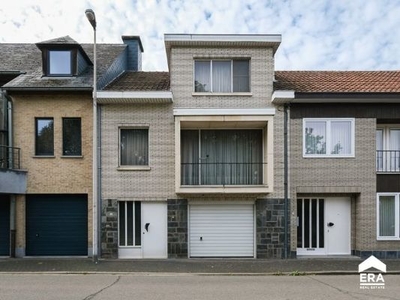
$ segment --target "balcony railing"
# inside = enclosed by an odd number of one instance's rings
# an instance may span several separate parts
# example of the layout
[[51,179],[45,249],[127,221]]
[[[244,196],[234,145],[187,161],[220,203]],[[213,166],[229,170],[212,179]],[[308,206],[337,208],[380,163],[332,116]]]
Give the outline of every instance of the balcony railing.
[[400,150],[377,150],[376,153],[376,168],[377,172],[388,173],[396,173],[396,172],[400,173]]
[[212,186],[219,185],[263,185],[263,180],[264,166],[267,163],[181,163],[181,185],[197,186],[202,185]]
[[6,146],[0,145],[0,169],[19,169],[21,168],[20,159],[20,152],[21,152],[20,148]]

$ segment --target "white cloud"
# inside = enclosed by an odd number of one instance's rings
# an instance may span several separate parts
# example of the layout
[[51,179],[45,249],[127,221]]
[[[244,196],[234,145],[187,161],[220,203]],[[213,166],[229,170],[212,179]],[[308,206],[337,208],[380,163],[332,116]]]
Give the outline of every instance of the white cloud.
[[92,42],[93,32],[84,15],[85,8],[91,8],[95,11],[98,22],[97,32],[98,42],[113,43],[121,43],[121,35],[140,35],[144,46],[144,70],[166,70],[167,66],[163,40],[164,33],[282,33],[282,43],[276,55],[276,68],[290,70],[298,69],[311,70],[325,70],[329,69],[356,70],[400,69],[400,38],[398,32],[400,25],[400,0],[302,0],[271,0],[267,1],[253,0],[98,0],[52,0],[37,0],[33,3],[29,0],[13,0],[0,8],[0,42],[37,42],[65,35],[69,35],[79,42]]

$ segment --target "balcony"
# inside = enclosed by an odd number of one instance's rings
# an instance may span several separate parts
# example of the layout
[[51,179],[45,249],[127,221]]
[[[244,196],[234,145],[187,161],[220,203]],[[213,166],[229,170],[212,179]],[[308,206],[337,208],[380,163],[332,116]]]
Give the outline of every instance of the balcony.
[[0,193],[11,194],[22,194],[26,193],[27,185],[27,172],[21,169],[21,152],[20,148],[11,147],[0,145]]
[[21,168],[20,159],[20,152],[21,152],[20,148],[12,147],[11,147],[0,145],[0,169],[12,169],[17,170]]
[[241,163],[237,162],[229,163],[212,163],[202,162],[200,163],[181,163],[181,186],[244,186],[253,185],[255,186],[263,184],[263,173],[265,163],[259,163],[247,162]]
[[376,153],[376,171],[379,173],[400,173],[400,150],[377,150]]

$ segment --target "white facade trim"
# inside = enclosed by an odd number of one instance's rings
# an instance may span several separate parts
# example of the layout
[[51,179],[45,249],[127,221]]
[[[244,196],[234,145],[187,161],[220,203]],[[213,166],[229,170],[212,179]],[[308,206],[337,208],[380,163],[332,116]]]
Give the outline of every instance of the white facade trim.
[[282,104],[290,102],[295,98],[295,91],[289,90],[284,90],[280,91],[274,91],[272,95],[272,103],[277,104]]
[[264,115],[271,116],[275,115],[275,108],[267,108],[263,109],[173,109],[174,116],[212,116],[235,115],[244,115],[242,116],[251,115]]
[[164,34],[164,41],[187,41],[208,42],[212,41],[219,42],[266,42],[281,43],[281,34]]

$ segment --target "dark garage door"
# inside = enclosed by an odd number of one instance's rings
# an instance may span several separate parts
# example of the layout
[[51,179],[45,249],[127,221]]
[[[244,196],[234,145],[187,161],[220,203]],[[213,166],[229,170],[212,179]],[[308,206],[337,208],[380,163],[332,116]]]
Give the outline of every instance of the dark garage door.
[[10,238],[9,239],[10,233],[10,204],[9,197],[0,195],[0,256],[9,256]]
[[87,195],[27,195],[26,208],[26,256],[72,256],[76,255],[87,256],[88,239],[87,218],[88,213],[87,204]]

